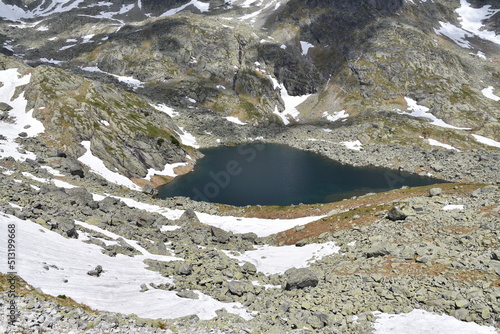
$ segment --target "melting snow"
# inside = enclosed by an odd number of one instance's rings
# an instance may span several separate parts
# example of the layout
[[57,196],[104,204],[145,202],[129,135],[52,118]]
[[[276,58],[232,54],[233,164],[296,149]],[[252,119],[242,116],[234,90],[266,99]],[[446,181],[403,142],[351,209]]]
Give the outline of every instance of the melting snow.
[[30,81],[31,74],[21,76],[16,68],[6,70],[0,71],[0,81],[3,85],[0,88],[0,102],[4,102],[10,105],[13,109],[7,112],[10,117],[14,118],[14,123],[0,122],[0,134],[7,138],[4,140],[0,140],[0,157],[12,157],[17,160],[24,160],[27,158],[36,159],[36,155],[30,152],[26,153],[22,153],[18,150],[22,147],[14,141],[19,137],[19,133],[25,132],[29,138],[44,132],[44,125],[33,117],[33,110],[26,112],[27,101],[24,97],[24,93],[21,93],[14,99],[15,92],[17,87],[28,84]]
[[486,5],[480,8],[474,8],[465,0],[460,0],[461,7],[456,10],[459,16],[459,20],[461,23],[462,28],[474,34],[483,39],[488,40],[496,44],[500,44],[500,36],[497,36],[494,31],[484,30],[483,21],[488,19],[500,11],[500,9],[492,9],[490,5]]
[[309,49],[314,47],[314,45],[308,42],[302,41],[300,41],[301,51],[302,49],[302,55],[307,55]]
[[291,219],[272,219],[250,218],[227,216],[220,216],[197,212],[196,214],[198,218],[202,223],[221,228],[221,229],[235,233],[243,233],[254,232],[260,237],[264,237],[276,233],[284,231],[298,225],[303,225],[323,218],[325,216],[314,216]]
[[266,245],[260,246],[256,246],[256,250],[247,251],[240,255],[235,256],[228,252],[225,253],[230,257],[235,258],[243,262],[249,262],[255,265],[258,271],[268,274],[280,274],[293,267],[298,268],[306,267],[311,263],[320,260],[325,256],[338,253],[340,247],[336,246],[334,242],[328,242],[321,244],[309,244],[302,247],[297,247],[293,245],[289,246],[283,246],[279,247]]
[[334,122],[340,119],[347,118],[350,116],[347,114],[346,114],[345,110],[341,110],[343,111],[334,112],[334,113],[330,115],[326,110],[323,114],[323,118],[324,116],[328,121],[333,122]]
[[188,3],[181,6],[167,11],[161,15],[159,16],[161,17],[170,16],[176,14],[181,11],[185,9],[187,7],[191,5],[195,6],[200,12],[207,12],[209,9],[209,3],[204,3],[200,1],[196,0],[193,0]]
[[85,147],[86,153],[77,159],[81,162],[90,167],[91,171],[102,176],[110,182],[127,187],[133,190],[141,190],[141,188],[135,184],[128,178],[116,172],[109,170],[101,159],[93,155],[91,151],[90,145],[90,141],[83,141],[81,144]]
[[377,319],[374,324],[374,334],[398,334],[402,333],[409,334],[425,334],[429,333],[436,334],[494,334],[499,333],[492,327],[482,326],[472,322],[464,322],[447,315],[440,315],[421,310],[414,310],[409,313],[403,314],[390,314],[373,312]]
[[50,4],[45,7],[45,2],[40,6],[33,10],[26,11],[21,8],[17,6],[12,5],[8,5],[3,2],[0,2],[0,17],[10,20],[15,21],[19,21],[22,19],[26,19],[50,15],[50,14],[55,13],[61,13],[69,11],[79,6],[84,0],[75,0],[71,1],[65,0],[53,0],[50,2],[46,2]]
[[[411,98],[405,97],[408,107],[408,109],[412,111],[409,115],[415,117],[422,117],[432,120],[431,124],[442,127],[447,128],[463,130],[470,130],[470,128],[466,128],[456,127],[448,124],[434,116],[433,114],[428,112],[429,108],[417,104],[417,102]],[[406,114],[408,113],[402,112],[399,114]]]
[[439,29],[434,29],[435,33],[439,35],[445,36],[452,40],[458,45],[464,48],[471,48],[471,44],[466,40],[466,37],[472,37],[473,35],[465,30],[454,25],[450,23],[440,22],[441,26]]
[[270,76],[269,78],[271,79],[274,85],[274,89],[280,88],[281,97],[285,105],[285,109],[283,112],[279,112],[276,107],[274,114],[277,114],[282,120],[285,125],[287,125],[290,123],[290,119],[297,121],[300,114],[296,107],[305,101],[311,94],[299,96],[290,96],[287,91],[283,84],[278,83],[276,79]]
[[154,108],[169,115],[169,116],[173,118],[179,116],[179,112],[174,111],[173,108],[169,107],[164,104],[160,104],[156,105],[150,105]]
[[492,9],[490,5],[486,5],[480,8],[474,8],[465,0],[460,0],[461,6],[456,9],[461,28],[449,23],[440,22],[441,26],[439,29],[435,29],[435,33],[446,36],[462,47],[467,48],[471,48],[470,43],[465,39],[475,35],[483,39],[487,40],[500,45],[500,37],[496,35],[495,31],[485,30],[484,28],[483,21],[488,19],[500,11],[500,9]]
[[174,170],[178,167],[187,166],[187,162],[177,162],[179,163],[167,164],[166,164],[164,169],[162,171],[158,171],[152,168],[151,167],[148,171],[147,177],[146,175],[145,179],[149,180],[152,176],[157,175],[161,175],[165,176],[176,177],[177,175]]
[[442,207],[442,210],[448,211],[451,210],[462,210],[464,209],[464,205],[446,205]]
[[348,141],[340,142],[349,149],[359,151],[362,149],[362,143],[358,140],[354,140],[356,141]]
[[471,135],[479,142],[486,145],[500,148],[500,142],[494,140],[486,137],[474,134]]
[[41,63],[42,62],[56,64],[56,65],[62,63],[63,61],[54,60],[52,57],[50,60],[46,58],[40,58]]
[[81,67],[82,70],[90,72],[97,72],[106,74],[114,77],[119,81],[124,83],[134,88],[144,87],[143,86],[144,84],[145,83],[132,77],[122,76],[117,75],[107,72],[101,70],[97,67]]
[[500,97],[494,94],[493,92],[494,88],[493,86],[489,86],[481,91],[484,96],[495,101],[500,101]]
[[436,140],[432,139],[429,138],[428,141],[429,145],[433,146],[437,146],[441,147],[451,150],[461,151],[450,145],[442,143]]
[[242,122],[239,118],[235,117],[233,117],[227,116],[229,117],[225,117],[225,119],[233,123],[241,125],[245,125],[248,123]]
[[[200,299],[196,300],[184,299],[176,296],[175,291],[167,291],[159,289],[151,289],[142,293],[140,285],[152,283],[158,284],[171,283],[171,279],[163,277],[159,273],[147,270],[143,261],[148,255],[130,257],[119,254],[115,257],[104,255],[99,246],[84,243],[79,239],[67,239],[58,234],[30,221],[24,221],[12,216],[0,215],[0,244],[7,244],[6,235],[7,224],[16,224],[17,257],[22,260],[18,262],[17,273],[30,284],[51,295],[65,295],[96,309],[127,314],[133,314],[147,318],[174,318],[195,314],[206,320],[216,316],[215,310],[224,308],[229,312],[235,313],[247,319],[252,318],[239,303],[221,303],[199,292]],[[100,277],[88,276],[87,272],[100,264],[104,271]],[[6,258],[6,247],[0,247],[0,257]],[[0,264],[0,271],[7,273],[6,262]]]
[[197,148],[201,147],[197,144],[196,138],[191,134],[184,130],[184,128],[179,126],[179,128],[181,131],[182,132],[177,134],[180,136],[182,144],[193,147],[193,148]]

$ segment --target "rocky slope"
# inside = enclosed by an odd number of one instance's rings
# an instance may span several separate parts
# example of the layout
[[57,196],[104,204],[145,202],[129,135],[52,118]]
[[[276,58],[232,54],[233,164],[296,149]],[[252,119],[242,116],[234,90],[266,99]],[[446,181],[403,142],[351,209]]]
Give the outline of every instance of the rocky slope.
[[[32,227],[33,237],[40,238],[42,264],[35,257],[23,268],[28,286],[17,285],[17,303],[22,315],[12,332],[49,331],[53,332],[276,333],[370,333],[377,330],[381,314],[406,313],[416,309],[445,314],[478,332],[494,333],[500,322],[499,235],[499,103],[500,6],[494,1],[349,0],[327,1],[180,1],[3,0],[0,4],[0,227],[14,221],[22,228]],[[328,204],[285,207],[232,207],[183,199],[155,200],[153,188],[190,169],[201,155],[197,148],[257,141],[279,143],[310,150],[349,165],[392,167],[396,181],[400,170],[430,175],[454,183],[414,189],[398,189]],[[145,278],[134,281],[126,306],[137,307],[148,296],[156,296],[139,308],[117,310],[71,285],[80,280],[91,287],[126,286],[135,274]],[[71,258],[71,251],[52,257],[51,241],[93,254],[101,263]],[[9,303],[7,275],[1,274],[0,303],[5,308]],[[277,234],[247,227],[249,223],[272,227]],[[169,315],[187,309],[186,313],[173,321]],[[128,264],[134,261],[140,264],[133,271]],[[141,313],[149,306],[153,315]],[[304,263],[291,261],[304,256]],[[7,328],[3,318],[0,331]]]

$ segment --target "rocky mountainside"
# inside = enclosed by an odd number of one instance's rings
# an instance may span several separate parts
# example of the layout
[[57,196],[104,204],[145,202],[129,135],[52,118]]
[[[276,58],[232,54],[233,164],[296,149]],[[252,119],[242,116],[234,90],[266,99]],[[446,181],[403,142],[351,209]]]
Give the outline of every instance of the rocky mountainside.
[[[499,224],[500,94],[500,4],[494,0],[180,0],[170,1],[148,0],[1,0],[0,5],[0,184],[0,244],[7,244],[7,224],[15,224],[19,231],[19,273],[24,283],[17,286],[20,317],[16,328],[0,321],[0,331],[29,332],[36,330],[59,332],[272,333],[301,332],[384,333],[383,317],[402,319],[416,314],[427,323],[453,324],[472,333],[495,333],[499,326]],[[436,177],[454,183],[415,189],[403,189],[321,205],[284,207],[232,207],[193,201],[185,198],[154,199],[154,187],[190,170],[201,156],[200,148],[258,141],[278,143],[312,151],[349,165],[379,166]],[[0,307],[9,303],[7,270],[0,266]],[[412,325],[405,324],[397,330],[405,333]]]

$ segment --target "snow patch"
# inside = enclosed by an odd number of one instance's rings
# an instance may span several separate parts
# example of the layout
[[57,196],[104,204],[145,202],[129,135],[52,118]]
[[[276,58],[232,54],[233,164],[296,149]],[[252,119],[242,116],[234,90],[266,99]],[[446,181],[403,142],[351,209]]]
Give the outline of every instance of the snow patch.
[[17,160],[24,160],[27,158],[36,159],[35,154],[30,152],[22,153],[20,145],[15,141],[23,131],[29,137],[33,137],[45,131],[43,124],[33,117],[33,110],[26,112],[27,101],[24,97],[24,92],[20,94],[14,99],[16,88],[30,83],[31,74],[21,76],[16,68],[9,69],[0,71],[0,81],[2,85],[0,88],[0,101],[6,103],[13,108],[7,112],[8,116],[14,120],[14,123],[0,122],[0,134],[4,136],[5,140],[0,140],[0,157],[11,157]]
[[373,312],[377,319],[374,324],[374,334],[398,334],[402,333],[409,334],[423,334],[427,333],[440,334],[494,334],[499,333],[492,327],[482,326],[472,322],[464,322],[447,315],[440,315],[422,310],[414,310],[405,314],[390,314]]
[[240,125],[245,125],[248,123],[242,122],[239,118],[235,117],[233,117],[227,116],[229,117],[225,117],[225,119],[233,123]]
[[159,104],[155,105],[151,104],[152,107],[158,110],[167,114],[171,117],[173,118],[179,116],[179,112],[174,111],[173,108],[169,107],[164,104]]
[[[405,97],[408,106],[407,109],[411,111],[410,116],[417,117],[421,117],[429,119],[432,121],[431,124],[442,127],[447,128],[463,130],[470,130],[470,128],[466,128],[453,126],[446,123],[442,120],[437,118],[433,114],[428,112],[429,108],[417,104],[417,102],[411,98]],[[400,112],[400,114],[409,114],[404,112]]]
[[[164,277],[158,273],[147,269],[144,260],[149,257],[144,255],[131,257],[118,254],[113,258],[102,253],[99,246],[85,243],[79,239],[68,239],[33,222],[21,220],[13,216],[0,215],[0,244],[7,245],[7,224],[16,224],[16,239],[19,262],[17,268],[18,274],[30,284],[46,293],[54,296],[65,295],[98,310],[131,314],[146,318],[173,318],[196,314],[202,319],[208,320],[216,316],[215,310],[224,308],[229,312],[237,314],[247,319],[252,318],[239,303],[223,303],[199,292],[200,300],[190,300],[177,297],[174,291],[155,289],[141,292],[140,284],[153,284],[171,283],[171,279]],[[99,278],[86,274],[100,264],[104,271]],[[6,258],[6,247],[0,247],[0,257]],[[8,272],[6,262],[0,265],[0,270],[4,273]],[[53,265],[48,270],[43,267],[48,265]]]
[[157,175],[161,175],[165,176],[174,177],[174,179],[177,175],[174,170],[179,167],[186,166],[187,166],[187,162],[177,162],[179,163],[168,164],[167,163],[162,171],[158,171],[152,168],[149,169],[147,175],[144,179],[149,180],[152,176]]
[[196,138],[191,134],[184,130],[184,128],[179,126],[178,128],[181,130],[181,133],[177,132],[181,140],[182,144],[193,147],[193,148],[197,148],[201,147],[197,144]]
[[176,8],[171,9],[160,15],[160,17],[164,17],[174,15],[183,10],[189,6],[193,5],[194,6],[201,12],[208,12],[209,10],[209,3],[204,3],[200,1],[196,0],[193,0],[188,3]]
[[271,219],[251,218],[228,216],[219,216],[196,212],[197,216],[201,223],[221,228],[221,229],[235,233],[243,233],[254,232],[260,237],[264,237],[273,234],[284,231],[298,225],[303,225],[320,219],[326,216],[314,216],[291,219]]
[[362,143],[358,140],[354,140],[356,141],[348,141],[340,142],[349,149],[359,151],[362,149]]
[[347,114],[346,114],[345,110],[341,110],[343,111],[334,112],[333,114],[329,114],[327,110],[323,113],[323,117],[325,117],[328,121],[333,122],[334,122],[340,119],[347,118],[350,116]]
[[452,150],[461,151],[450,145],[442,143],[436,140],[432,139],[429,138],[428,141],[429,145],[434,146],[442,147],[447,149]]
[[473,8],[470,3],[465,0],[460,0],[461,7],[455,10],[459,16],[459,20],[461,23],[462,28],[481,38],[492,42],[500,45],[500,36],[496,35],[495,31],[485,30],[484,28],[483,21],[487,20],[500,11],[500,9],[493,9],[491,5],[486,5],[480,8]]
[[479,142],[486,145],[494,147],[500,148],[500,142],[494,140],[486,137],[474,134],[471,135]]
[[278,115],[282,120],[285,126],[290,123],[290,119],[296,121],[300,120],[298,119],[300,112],[295,108],[298,106],[313,94],[309,94],[300,96],[290,96],[287,91],[283,84],[279,83],[274,77],[269,76],[274,85],[274,89],[280,88],[281,97],[285,105],[285,109],[282,113],[278,111],[277,106],[275,109],[274,114]]
[[300,44],[303,57],[304,56],[308,54],[309,49],[314,47],[314,45],[308,42],[304,41],[300,41]]
[[92,154],[90,145],[90,141],[84,141],[80,144],[86,149],[86,153],[77,159],[81,162],[90,167],[91,171],[103,177],[110,182],[127,187],[133,190],[141,190],[141,188],[135,184],[128,178],[116,172],[109,170],[101,159],[97,157]]
[[228,252],[226,254],[231,257],[243,262],[249,262],[255,265],[258,271],[268,274],[281,274],[292,267],[299,268],[307,267],[311,263],[319,260],[328,255],[337,254],[341,247],[336,246],[334,242],[328,242],[323,244],[309,244],[302,247],[297,247],[293,245],[289,246],[283,246],[279,247],[266,245],[256,246],[256,250],[247,251],[240,255],[236,256]]
[[442,210],[446,211],[453,210],[462,210],[464,209],[464,205],[446,205],[442,207]]
[[481,91],[484,96],[495,101],[500,101],[500,97],[494,94],[493,92],[494,88],[493,86],[489,86]]
[[116,75],[112,73],[106,72],[101,70],[97,67],[93,67],[80,67],[82,70],[90,72],[97,72],[109,75],[114,77],[119,81],[124,83],[134,88],[134,89],[139,88],[144,86],[144,82],[143,82],[132,77],[122,76]]
[[465,30],[454,25],[450,23],[440,22],[441,27],[438,29],[434,29],[435,33],[442,36],[446,36],[458,45],[464,48],[472,48],[471,44],[465,39],[468,37],[473,37],[473,35]]

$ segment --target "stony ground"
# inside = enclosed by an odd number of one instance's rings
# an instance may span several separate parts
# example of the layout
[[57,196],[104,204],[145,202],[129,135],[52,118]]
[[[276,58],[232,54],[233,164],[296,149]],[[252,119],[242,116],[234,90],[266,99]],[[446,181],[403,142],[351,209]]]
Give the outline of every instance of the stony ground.
[[[108,246],[98,239],[106,236],[75,224],[74,220],[82,221],[137,241],[151,253],[166,255],[173,253],[187,261],[165,263],[149,260],[149,268],[174,279],[174,284],[162,288],[175,291],[184,298],[196,298],[191,291],[198,290],[220,301],[242,303],[256,317],[248,322],[222,310],[214,320],[200,321],[196,316],[173,320],[145,320],[134,317],[95,311],[62,298],[49,297],[27,287],[18,301],[22,314],[17,332],[48,331],[52,332],[121,333],[129,332],[206,333],[282,333],[287,332],[370,333],[374,319],[373,312],[399,313],[419,309],[448,314],[460,320],[495,326],[500,324],[500,239],[498,228],[500,213],[500,189],[494,185],[474,183],[451,183],[434,186],[401,189],[379,194],[373,194],[329,204],[293,206],[287,209],[272,207],[255,207],[241,208],[194,202],[183,198],[160,200],[110,184],[86,171],[71,176],[71,165],[63,158],[39,147],[39,160],[20,163],[7,158],[0,162],[0,182],[4,185],[0,190],[0,211],[24,219],[30,219],[69,238],[85,231],[94,237],[87,241],[101,246],[104,253],[112,256],[118,253],[133,255],[137,251],[126,243]],[[303,246],[315,241],[322,243],[332,241],[341,247],[339,252],[314,263],[307,269],[287,271],[283,274],[265,275],[250,263],[241,265],[226,253],[238,254],[263,243]],[[268,218],[297,217],[314,214],[327,214],[321,220],[264,238],[251,233],[235,234],[200,224],[192,210],[215,214],[228,214]],[[92,194],[105,192],[122,197],[130,197],[142,202],[187,210],[177,222],[162,216],[129,207],[119,200],[109,197],[100,201],[94,200]],[[61,179],[81,187],[69,190],[45,183],[42,179]],[[55,177],[44,169],[42,165],[49,165],[61,172],[65,177]],[[162,225],[181,225],[181,229],[165,232],[158,231]],[[165,249],[164,240],[171,240],[171,252]],[[27,147],[38,145],[33,138]],[[428,154],[437,155],[445,153],[437,150]],[[452,210],[443,210],[450,205],[455,205]],[[144,289],[159,288],[145,285]],[[482,152],[491,156],[496,153]]]

